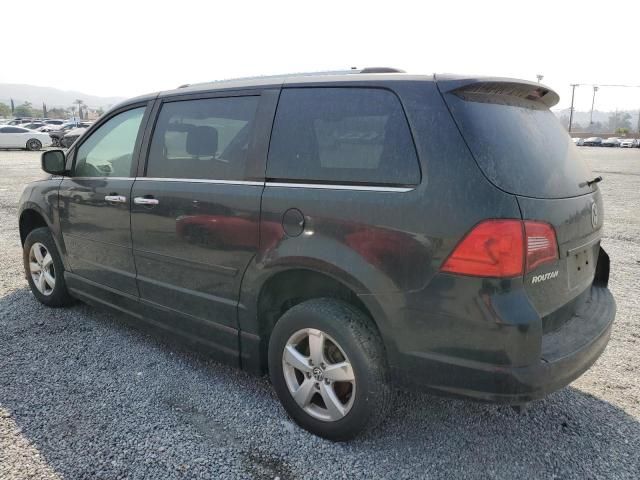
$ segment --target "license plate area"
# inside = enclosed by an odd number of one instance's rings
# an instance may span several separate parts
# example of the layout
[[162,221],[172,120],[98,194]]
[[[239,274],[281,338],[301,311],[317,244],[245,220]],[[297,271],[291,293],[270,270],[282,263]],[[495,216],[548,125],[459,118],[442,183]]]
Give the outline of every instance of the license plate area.
[[599,250],[599,241],[592,243],[573,249],[568,252],[567,264],[569,287],[572,290],[585,284],[590,284],[593,280],[595,274],[596,260],[596,251]]

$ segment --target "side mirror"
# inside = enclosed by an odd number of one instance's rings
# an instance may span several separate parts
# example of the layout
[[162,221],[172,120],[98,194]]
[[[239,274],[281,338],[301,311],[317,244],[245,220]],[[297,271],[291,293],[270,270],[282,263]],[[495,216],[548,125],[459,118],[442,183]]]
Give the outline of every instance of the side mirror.
[[54,175],[63,175],[67,172],[65,166],[65,153],[61,150],[50,150],[42,153],[41,160],[41,168],[47,173]]

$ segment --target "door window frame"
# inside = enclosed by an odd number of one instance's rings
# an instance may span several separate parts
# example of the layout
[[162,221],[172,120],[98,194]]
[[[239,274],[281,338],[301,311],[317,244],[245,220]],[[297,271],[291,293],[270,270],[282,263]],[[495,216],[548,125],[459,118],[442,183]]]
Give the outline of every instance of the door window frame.
[[137,179],[152,179],[146,175],[147,166],[149,161],[150,146],[163,104],[184,101],[204,100],[219,98],[247,97],[249,96],[258,97],[258,103],[254,120],[254,124],[249,139],[249,144],[243,178],[237,180],[199,179],[179,178],[181,179],[158,178],[157,181],[169,181],[236,184],[248,183],[253,184],[257,182],[264,183],[265,179],[267,155],[271,130],[280,91],[280,87],[261,87],[230,90],[217,90],[189,93],[168,95],[157,99],[151,110],[148,124],[141,142],[140,157],[136,174]]
[[[148,123],[151,113],[154,100],[151,100],[129,104],[117,109],[104,116],[91,126],[82,138],[81,142],[74,146],[72,151],[67,160],[67,165],[69,169],[69,177],[79,179],[98,179],[103,180],[118,178],[134,179],[138,170],[138,165],[140,161],[140,155],[144,134],[148,127]],[[83,177],[75,176],[76,157],[79,149],[100,127],[119,114],[139,108],[145,108],[136,139],[133,150],[131,168],[128,177],[111,177],[107,176],[95,177]]]

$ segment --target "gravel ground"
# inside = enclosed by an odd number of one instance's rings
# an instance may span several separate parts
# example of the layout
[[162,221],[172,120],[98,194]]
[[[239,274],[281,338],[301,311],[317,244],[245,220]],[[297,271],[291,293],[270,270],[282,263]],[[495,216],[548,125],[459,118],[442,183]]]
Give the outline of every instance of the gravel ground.
[[39,154],[0,151],[0,285],[0,479],[161,478],[492,478],[593,478],[640,479],[640,326],[640,301],[637,296],[640,274],[640,150],[581,149],[595,170],[606,178],[601,185],[607,208],[604,245],[612,259],[611,287],[618,302],[617,322],[609,347],[594,367],[570,386],[536,403],[522,416],[509,409],[416,393],[399,393],[395,410],[388,422],[368,436],[346,444],[336,444],[314,437],[291,424],[266,381],[225,367],[134,328],[116,315],[82,305],[65,310],[46,309],[34,300],[23,277],[16,215],[18,198],[24,184],[39,176]]

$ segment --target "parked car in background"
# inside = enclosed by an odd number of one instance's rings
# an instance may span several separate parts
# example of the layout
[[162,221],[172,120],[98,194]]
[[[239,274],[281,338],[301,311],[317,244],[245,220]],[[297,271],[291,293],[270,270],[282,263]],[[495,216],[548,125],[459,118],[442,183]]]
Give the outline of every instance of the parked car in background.
[[619,147],[623,148],[632,148],[636,146],[636,140],[634,139],[626,138],[624,139],[620,139]]
[[90,124],[85,125],[81,123],[81,126],[72,129],[66,132],[60,140],[60,146],[65,148],[69,148],[88,128]]
[[583,143],[584,146],[601,146],[603,141],[604,140],[600,137],[590,137],[586,139],[585,139]]
[[49,132],[59,130],[61,126],[60,125],[56,125],[46,124],[38,128],[37,130],[41,132]]
[[606,147],[619,147],[620,145],[620,139],[616,137],[609,137],[602,142],[601,146]]
[[46,125],[45,123],[41,122],[30,122],[32,123],[28,123],[20,125],[20,127],[25,128],[32,130],[36,130]]
[[91,122],[68,122],[56,129],[48,132],[52,140],[53,146],[61,146],[61,140],[67,133],[76,128],[80,127],[84,127],[86,128],[91,125]]
[[50,146],[52,142],[48,134],[31,130],[17,126],[7,125],[0,127],[0,148],[17,148],[30,150],[34,151],[39,150],[43,147]]
[[9,122],[9,125],[19,125],[31,122],[35,120],[31,118],[21,118],[17,117],[19,118],[15,118]]
[[57,130],[61,128],[65,123],[69,123],[67,121],[60,119],[45,119],[47,120],[43,120],[44,125],[42,127],[38,128],[39,131],[46,132]]
[[582,138],[574,137],[572,139],[575,145],[579,146],[583,146],[584,144],[584,139]]

